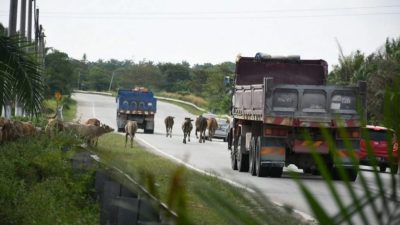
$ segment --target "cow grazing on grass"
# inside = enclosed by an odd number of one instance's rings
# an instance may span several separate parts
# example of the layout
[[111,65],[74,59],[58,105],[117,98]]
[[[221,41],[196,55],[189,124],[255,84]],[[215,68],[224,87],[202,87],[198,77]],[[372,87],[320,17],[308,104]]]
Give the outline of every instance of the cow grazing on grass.
[[197,131],[201,132],[200,133],[200,136],[199,143],[205,143],[205,134],[207,127],[207,119],[204,117],[200,115],[196,120],[195,124],[196,126],[196,138],[197,136]]
[[98,138],[102,135],[113,131],[115,130],[107,125],[103,124],[99,126],[82,124],[70,122],[66,122],[62,125],[64,126],[64,131],[73,134],[78,135],[76,136],[82,139],[83,139],[88,146],[97,146]]
[[209,141],[212,141],[212,139],[218,126],[217,120],[214,118],[209,118],[207,121],[208,137]]
[[[99,120],[95,118],[91,118],[89,119],[83,124],[88,125],[92,125],[100,127],[101,123],[100,120]],[[93,140],[95,147],[96,145],[97,147],[98,137]]]
[[164,121],[166,128],[166,137],[170,136],[172,139],[172,130],[174,123],[174,117],[170,116],[167,116]]
[[83,124],[88,125],[94,125],[100,127],[101,123],[99,122],[101,121],[95,118],[91,118],[89,119]]
[[193,128],[193,126],[191,122],[193,121],[193,120],[189,118],[185,118],[185,120],[183,124],[182,125],[182,129],[184,134],[183,143],[186,144],[186,138],[187,136],[189,143],[190,141],[190,134]]
[[132,121],[128,120],[125,126],[125,133],[126,137],[125,146],[125,148],[127,144],[128,136],[130,137],[131,149],[133,146],[133,140],[136,132],[138,128],[138,125],[136,121]]
[[61,120],[55,119],[49,119],[47,124],[45,128],[45,133],[50,137],[52,137],[57,133],[64,130],[63,122]]

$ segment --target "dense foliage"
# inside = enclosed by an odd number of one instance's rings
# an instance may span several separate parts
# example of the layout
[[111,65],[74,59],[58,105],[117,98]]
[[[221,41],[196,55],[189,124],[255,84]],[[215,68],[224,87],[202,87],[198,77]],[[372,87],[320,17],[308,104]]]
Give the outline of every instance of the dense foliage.
[[366,55],[360,51],[356,51],[346,57],[340,49],[339,64],[334,66],[329,75],[329,82],[333,84],[356,84],[358,80],[363,80],[367,81],[367,86],[368,90],[367,97],[368,121],[371,123],[382,122],[384,119],[384,97],[386,88],[399,85],[396,81],[400,80],[400,38],[395,39],[387,39],[382,48],[378,51],[369,55]]
[[5,225],[20,224],[98,224],[99,214],[99,207],[94,198],[93,185],[94,176],[90,173],[73,174],[69,157],[75,151],[70,147],[76,144],[76,140],[73,136],[61,135],[52,138],[52,139],[42,136],[32,139],[26,139],[6,144],[0,145],[0,223]]

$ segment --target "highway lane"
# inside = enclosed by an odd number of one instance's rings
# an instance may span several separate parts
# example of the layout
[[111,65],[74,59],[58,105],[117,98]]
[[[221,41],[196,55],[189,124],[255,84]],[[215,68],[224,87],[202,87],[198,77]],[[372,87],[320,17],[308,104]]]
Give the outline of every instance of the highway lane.
[[[221,140],[216,140],[212,142],[199,143],[192,132],[191,141],[187,144],[183,144],[183,135],[181,126],[185,117],[190,117],[195,120],[195,116],[190,114],[183,109],[172,104],[158,101],[158,107],[155,119],[155,134],[144,134],[141,129],[137,135],[138,141],[156,153],[185,162],[194,168],[217,175],[223,178],[237,183],[243,186],[259,190],[273,201],[279,203],[291,206],[300,211],[311,215],[312,213],[306,202],[295,181],[290,176],[286,167],[282,178],[264,178],[254,177],[247,173],[241,173],[234,171],[230,168],[230,153],[227,149],[227,144]],[[77,118],[84,122],[87,118],[95,117],[99,119],[104,123],[116,128],[116,107],[115,98],[107,96],[88,94],[74,93],[73,98],[78,101],[77,114]],[[327,211],[332,214],[338,212],[338,208],[323,180],[318,176],[304,175],[293,166],[288,166],[292,169],[299,173],[304,183],[324,206]],[[173,129],[172,138],[166,138],[165,133],[164,118],[169,115],[175,116],[175,123]],[[347,205],[352,203],[345,187],[342,182],[335,182],[335,185],[338,189],[340,195]],[[363,195],[362,189],[358,179],[352,186],[357,195]],[[367,178],[367,182],[372,184],[374,179],[371,172],[363,171],[363,173]],[[385,185],[389,185],[390,179],[389,174],[382,174],[383,181]]]

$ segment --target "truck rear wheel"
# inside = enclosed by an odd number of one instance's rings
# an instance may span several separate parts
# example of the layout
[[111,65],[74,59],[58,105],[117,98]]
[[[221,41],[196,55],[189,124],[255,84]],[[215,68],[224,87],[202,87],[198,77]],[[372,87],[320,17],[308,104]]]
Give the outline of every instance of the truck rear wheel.
[[[356,180],[357,176],[357,170],[354,168],[345,168],[344,170],[347,175],[349,179],[349,181],[354,182]],[[335,180],[343,180],[343,179],[340,175],[337,169],[333,167],[332,167],[331,171],[332,175],[332,179]]]
[[244,143],[245,136],[243,135],[242,134],[239,140],[238,139],[237,157],[237,164],[239,172],[247,172],[249,169],[249,155],[244,153],[245,149]]
[[235,148],[231,150],[231,168],[234,170],[238,170],[237,163],[236,151],[237,151],[236,147],[233,147]]
[[144,129],[144,133],[151,134],[155,133],[154,132],[154,130],[152,129]]
[[249,157],[249,171],[252,176],[254,176],[256,175],[255,162],[255,152],[256,140],[253,136],[252,138],[250,146]]
[[272,177],[276,177],[278,178],[282,176],[283,171],[283,167],[268,167],[267,170],[267,175]]

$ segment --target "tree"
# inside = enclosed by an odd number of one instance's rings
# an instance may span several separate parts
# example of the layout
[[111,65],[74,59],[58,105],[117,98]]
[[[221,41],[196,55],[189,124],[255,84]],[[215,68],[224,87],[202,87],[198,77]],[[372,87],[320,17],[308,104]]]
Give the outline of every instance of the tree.
[[[44,86],[42,80],[42,71],[34,54],[28,53],[25,50],[32,47],[31,44],[16,36],[14,37],[6,37],[3,32],[0,31],[0,109],[0,113],[5,103],[12,101],[17,97],[19,102],[24,106],[25,111],[29,114],[37,116],[41,110],[41,105],[43,97]],[[4,31],[4,27],[0,24],[1,30]]]
[[56,91],[60,91],[62,94],[69,95],[71,94],[72,90],[76,85],[78,77],[74,73],[73,67],[69,56],[65,53],[57,50],[53,50],[52,52],[46,55],[45,60],[45,80],[47,87],[45,93],[46,97],[52,96]]

